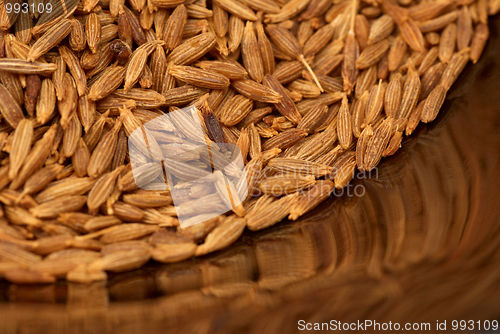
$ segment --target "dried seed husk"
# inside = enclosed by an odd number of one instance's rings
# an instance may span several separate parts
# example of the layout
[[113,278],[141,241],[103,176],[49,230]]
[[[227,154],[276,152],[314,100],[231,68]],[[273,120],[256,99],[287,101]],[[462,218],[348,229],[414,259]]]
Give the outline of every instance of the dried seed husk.
[[301,76],[304,65],[299,61],[289,61],[279,64],[282,66],[277,67],[272,76],[278,80],[281,84],[285,84],[293,81],[297,79]]
[[296,194],[287,195],[276,201],[271,203],[261,210],[254,212],[246,217],[247,221],[247,226],[250,230],[255,231],[263,229],[273,225],[277,223],[290,214],[290,210],[297,202],[299,198],[298,193],[294,193]]
[[101,41],[101,23],[96,13],[91,13],[87,16],[85,28],[86,38],[87,44],[92,53],[96,53],[99,45]]
[[225,76],[214,71],[206,69],[199,69],[194,67],[188,66],[178,66],[174,65],[169,67],[168,72],[174,77],[190,85],[204,88],[213,89],[223,89],[229,86],[229,79]]
[[262,151],[261,146],[261,139],[259,134],[254,124],[250,124],[248,128],[249,138],[250,143],[249,144],[249,154],[252,159],[253,159],[258,156],[261,152]]
[[337,134],[341,145],[345,150],[351,144],[352,138],[352,129],[351,116],[349,110],[348,101],[345,95],[342,100],[337,123]]
[[252,111],[253,107],[253,101],[250,99],[241,95],[235,95],[231,100],[230,106],[224,111],[220,117],[220,121],[227,126],[234,126],[242,120]]
[[475,64],[479,60],[485,45],[489,37],[489,29],[486,23],[479,23],[475,28],[471,43],[470,52],[470,58]]
[[216,3],[223,9],[229,13],[238,17],[243,20],[252,21],[256,21],[257,17],[253,11],[245,4],[239,1],[223,0],[216,0]]
[[455,49],[457,38],[457,27],[455,23],[451,23],[444,29],[441,35],[439,47],[439,57],[440,61],[444,63],[448,63],[452,56]]
[[402,99],[403,85],[403,79],[400,73],[398,73],[392,77],[389,83],[385,92],[384,101],[384,108],[387,115],[388,116],[395,118],[399,110]]
[[411,114],[409,119],[407,123],[405,131],[406,135],[411,135],[418,125],[421,119],[421,116],[426,100],[424,100],[420,102],[419,103],[415,109]]
[[232,81],[232,86],[241,94],[251,99],[263,102],[272,103],[279,103],[283,96],[272,89],[264,86],[252,80],[247,79]]
[[356,155],[356,161],[358,168],[361,172],[365,172],[365,156],[368,143],[373,135],[373,130],[371,125],[367,125],[362,131],[356,144],[355,157]]
[[187,65],[197,60],[212,48],[216,42],[216,38],[215,34],[208,32],[210,33],[204,33],[189,39],[175,48],[170,54],[167,58],[167,62],[172,62],[177,65]]
[[302,138],[307,136],[307,132],[303,130],[299,129],[288,129],[273,137],[269,139],[264,143],[262,147],[263,151],[266,151],[270,149],[275,148],[284,149],[290,147]]
[[449,24],[457,20],[458,16],[458,11],[451,11],[451,12],[438,17],[433,19],[422,22],[420,22],[418,26],[419,26],[421,32],[424,33],[432,32],[441,30]]
[[119,66],[111,67],[106,69],[96,82],[92,85],[89,92],[88,97],[91,101],[96,101],[102,99],[107,96],[111,94],[120,86],[123,81],[125,77],[125,68]]
[[4,71],[0,71],[0,81],[10,93],[19,105],[22,105],[24,102],[24,96],[23,87],[19,75],[12,73]]
[[447,65],[443,63],[437,63],[429,68],[423,75],[421,81],[421,86],[420,101],[426,98],[430,93],[439,83],[443,72]]
[[125,70],[124,83],[124,92],[128,93],[133,86],[137,83],[143,71],[147,61],[148,57],[148,53],[146,49],[140,48],[133,52]]
[[419,68],[419,75],[423,75],[432,65],[434,65],[439,55],[439,47],[435,46],[430,49],[429,50],[422,61]]
[[72,157],[72,162],[75,172],[78,177],[83,177],[87,174],[87,170],[88,164],[90,157],[90,152],[87,146],[82,138],[80,138],[74,153]]
[[17,103],[10,93],[5,87],[5,86],[0,84],[0,113],[9,124],[12,128],[16,128],[19,124],[24,118],[23,112],[21,108]]
[[65,196],[82,195],[88,192],[93,186],[96,180],[92,178],[66,178],[49,185],[34,198],[38,203],[42,203],[56,199]]
[[325,47],[331,40],[335,32],[335,28],[332,24],[328,24],[319,29],[308,39],[303,48],[304,57],[308,58],[313,56]]
[[366,105],[365,112],[366,119],[364,125],[368,124],[372,124],[378,117],[381,113],[383,108],[386,89],[386,84],[381,82],[380,80],[378,85],[372,87],[368,101]]
[[441,85],[437,85],[431,92],[427,98],[421,114],[421,119],[424,123],[428,123],[432,121],[436,118],[439,111],[445,99],[446,95],[446,91],[445,87]]
[[242,58],[244,66],[248,72],[249,76],[254,80],[260,83],[262,80],[264,73],[264,69],[262,56],[258,46],[257,37],[255,33],[254,26],[251,21],[247,21],[244,31],[243,36],[241,43],[241,48]]
[[421,87],[420,79],[417,72],[414,68],[410,68],[405,81],[403,89],[402,98],[399,111],[398,112],[397,118],[407,118],[415,107],[418,101],[419,96]]
[[346,159],[339,167],[334,179],[335,187],[337,189],[341,189],[345,187],[353,178],[356,167],[356,160],[354,152],[350,152],[346,154]]
[[76,114],[69,119],[68,125],[64,131],[63,141],[62,147],[63,153],[65,157],[70,157],[74,154],[82,134],[82,127]]
[[65,38],[69,33],[72,27],[72,21],[67,19],[62,19],[43,34],[33,45],[28,54],[27,61],[33,62],[37,59],[55,46]]
[[293,220],[297,220],[301,216],[315,208],[317,205],[327,198],[333,190],[334,186],[333,182],[327,180],[319,181],[312,187],[291,207],[290,212],[288,219]]
[[361,134],[362,126],[365,122],[365,111],[368,101],[370,94],[368,91],[365,91],[359,99],[355,101],[353,109],[352,118],[352,125],[353,135],[358,139]]
[[[30,101],[31,110],[30,114],[33,115],[33,111],[36,110],[37,121],[42,124],[46,123],[52,114],[55,106],[55,93],[54,88],[50,79],[45,79],[41,82],[39,87],[38,86],[39,78],[35,79],[37,83],[36,84],[35,91],[38,87],[39,91],[29,97],[26,102]],[[36,105],[34,105],[34,98],[36,98]]]
[[273,14],[266,14],[264,22],[269,23],[279,23],[287,20],[295,16],[299,13],[303,11],[308,5],[310,1],[296,0],[292,0],[283,5],[279,13]]
[[458,51],[462,51],[468,47],[472,37],[473,29],[472,21],[468,7],[463,5],[459,12],[457,20],[457,47]]
[[390,117],[385,119],[379,127],[375,129],[373,136],[369,140],[367,144],[364,159],[364,163],[363,165],[366,171],[370,171],[377,165],[381,158],[383,152],[387,146],[392,134],[393,118]]
[[394,22],[393,18],[389,15],[385,14],[374,20],[370,28],[368,39],[368,45],[374,44],[378,42],[387,38],[392,32],[394,28]]
[[410,7],[408,11],[408,15],[412,18],[417,21],[422,21],[429,20],[441,14],[444,9],[449,6],[450,3],[447,1],[435,1],[437,2],[432,2],[425,4],[423,3]]
[[357,72],[356,63],[359,53],[359,47],[353,32],[349,31],[345,41],[344,48],[343,52],[344,56],[342,64],[342,76],[344,84],[344,90],[347,94],[351,93],[355,84],[357,76]]
[[61,213],[78,211],[84,206],[87,200],[86,196],[64,196],[58,198],[54,200],[45,202],[29,210],[35,217],[42,218],[53,218],[57,217]]
[[458,76],[462,71],[467,63],[469,59],[469,53],[467,50],[464,52],[459,52],[454,54],[448,63],[442,74],[440,83],[444,86],[446,90],[450,90],[449,89],[458,77]]
[[368,44],[368,40],[370,29],[370,24],[366,16],[359,14],[357,14],[355,20],[355,24],[354,29],[355,35],[358,41],[359,45],[361,51],[365,49]]
[[9,157],[10,157],[10,166],[8,175],[11,180],[15,179],[20,169],[29,153],[34,132],[33,125],[31,121],[27,119],[23,119],[13,133],[12,146]]
[[24,184],[27,179],[42,167],[50,153],[50,149],[52,145],[55,135],[57,127],[57,124],[54,124],[43,136],[43,138],[37,142],[30,152],[17,176],[12,182],[9,187],[11,189],[17,189]]
[[69,37],[69,44],[72,50],[78,52],[82,51],[85,49],[86,45],[86,37],[84,27],[82,23],[78,20],[73,18],[72,22],[72,26]]
[[[32,175],[27,179],[23,189],[23,194],[29,194],[36,193],[40,191],[46,187],[50,182],[54,180],[59,173],[64,169],[64,165],[57,164],[53,164],[48,166],[41,169]],[[20,198],[23,196],[21,194]]]
[[397,70],[401,64],[405,55],[407,51],[407,45],[402,36],[398,35],[391,45],[391,48],[388,54],[388,70],[392,72]]
[[122,170],[122,166],[109,173],[102,175],[94,184],[88,195],[87,202],[87,206],[90,214],[96,215],[100,206],[106,201],[113,191],[115,187],[116,179]]
[[186,24],[188,16],[188,11],[184,4],[176,7],[172,14],[168,18],[165,24],[163,34],[163,39],[165,42],[167,51],[173,50],[181,43],[182,37],[182,33]]
[[323,103],[319,103],[316,107],[312,108],[298,124],[297,127],[299,129],[303,129],[309,133],[313,133],[322,123],[328,111],[328,107]]
[[386,39],[371,45],[366,48],[359,56],[356,60],[355,64],[357,69],[365,69],[378,63],[389,49],[390,44],[388,40]]
[[[376,83],[377,79],[377,66],[374,66],[370,67],[366,70],[361,72],[357,79],[356,85],[355,88],[355,96],[358,100],[364,93],[364,92],[369,91],[372,86]],[[340,90],[337,91],[341,91],[341,88]]]
[[201,61],[196,63],[195,62],[195,66],[205,70],[216,72],[230,79],[241,79],[245,77],[248,73],[243,67],[236,65],[232,63],[220,61]]
[[436,32],[430,32],[424,35],[426,40],[429,44],[434,46],[439,44],[440,38],[440,34]]
[[31,75],[26,75],[26,86],[24,94],[24,105],[28,115],[33,116],[36,108],[36,103],[41,86],[41,80],[39,75],[35,74]]
[[229,35],[228,42],[228,49],[231,53],[236,51],[240,45],[241,41],[243,37],[244,27],[245,25],[242,19],[235,15],[231,15],[229,19],[229,23],[228,34]]
[[87,171],[88,175],[92,177],[96,177],[103,173],[110,165],[115,151],[118,139],[118,134],[122,124],[122,119],[118,119],[110,131],[104,135],[97,145],[93,151],[88,164]]

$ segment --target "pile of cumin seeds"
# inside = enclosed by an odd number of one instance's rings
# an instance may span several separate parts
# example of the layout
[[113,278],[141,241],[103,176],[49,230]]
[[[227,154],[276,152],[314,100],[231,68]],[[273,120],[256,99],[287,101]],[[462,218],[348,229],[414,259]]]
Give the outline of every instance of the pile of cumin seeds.
[[[212,0],[84,1],[68,0],[63,9],[60,1],[50,1],[54,9],[49,13],[13,13],[0,3],[0,151],[0,275],[12,283],[50,283],[60,278],[83,283],[107,279],[107,272],[120,272],[139,268],[151,259],[168,264],[223,249],[238,239],[245,229],[261,230],[287,218],[295,220],[318,205],[336,189],[347,186],[356,170],[371,171],[383,157],[394,154],[401,145],[403,134],[410,135],[421,121],[426,123],[435,120],[447,93],[469,60],[477,62],[488,39],[488,16],[500,11],[500,0],[441,0],[437,1],[379,0]],[[132,171],[128,150],[140,150],[142,146],[128,147],[131,133],[153,119],[187,106],[195,106],[208,141],[237,144],[243,156],[249,195],[238,198],[243,204],[227,214],[206,220],[211,203],[224,203],[226,195],[205,195],[203,188],[193,184],[185,190],[189,205],[175,208],[168,190],[143,190],[145,184],[156,182],[163,168],[153,161],[147,162],[136,175]],[[173,124],[164,124],[165,134],[147,148],[173,149],[161,141],[171,132],[179,136],[176,148],[187,155],[192,134],[180,133]],[[180,229],[176,211],[190,212],[201,223]],[[241,185],[226,185],[237,192]]]

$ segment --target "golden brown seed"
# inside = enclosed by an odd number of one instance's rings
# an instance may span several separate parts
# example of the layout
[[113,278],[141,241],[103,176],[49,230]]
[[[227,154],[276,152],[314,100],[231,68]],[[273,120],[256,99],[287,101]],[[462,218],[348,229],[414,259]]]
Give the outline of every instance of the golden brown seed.
[[98,208],[106,201],[113,191],[115,187],[116,179],[119,174],[122,170],[123,166],[115,170],[100,177],[95,183],[91,189],[88,195],[88,199],[86,200],[89,213],[94,215],[97,214]]
[[79,96],[84,95],[87,87],[87,80],[84,72],[80,65],[78,58],[74,55],[72,51],[66,47],[62,46],[58,48],[61,55],[68,67],[75,81],[77,88]]
[[148,53],[146,49],[142,48],[143,49],[137,49],[132,55],[127,66],[125,71],[124,84],[124,92],[126,93],[136,84],[139,79],[141,74],[143,71],[147,61],[148,57]]
[[357,76],[357,72],[356,63],[359,53],[359,48],[353,32],[350,30],[345,41],[344,48],[343,52],[344,56],[342,64],[342,77],[344,81],[344,91],[349,95],[353,89]]
[[10,93],[4,86],[0,84],[0,112],[5,119],[11,127],[16,128],[19,124],[24,118],[22,110]]
[[470,59],[475,63],[477,62],[481,55],[485,45],[489,37],[489,29],[486,23],[479,23],[476,27],[473,35],[470,50]]
[[252,80],[244,79],[242,80],[237,80],[232,83],[233,87],[241,94],[255,100],[263,102],[272,103],[279,103],[283,96],[272,89],[264,86]]
[[380,80],[378,85],[372,87],[370,91],[370,95],[366,106],[365,113],[366,118],[365,121],[365,125],[370,124],[376,120],[382,111],[383,105],[386,89],[386,84],[381,82]]
[[223,9],[233,15],[237,16],[243,20],[252,21],[256,21],[257,19],[255,14],[252,9],[251,9],[245,4],[239,1],[235,0],[216,0],[216,3]]
[[379,62],[388,50],[390,45],[388,40],[383,40],[379,42],[371,45],[366,48],[359,56],[356,60],[355,64],[357,69],[365,69]]
[[262,57],[258,46],[257,37],[255,33],[253,23],[248,21],[245,27],[241,44],[241,48],[242,56],[243,63],[250,77],[254,80],[260,83],[262,80],[264,74],[264,70]]
[[9,178],[12,180],[17,176],[18,172],[27,156],[31,147],[32,140],[34,131],[32,122],[27,119],[23,119],[15,130],[13,136],[10,154],[10,159]]
[[445,69],[441,77],[441,83],[448,91],[457,78],[459,74],[460,74],[467,63],[469,59],[469,54],[467,50],[464,52],[455,53],[452,57]]
[[456,42],[457,38],[457,27],[455,23],[451,23],[444,29],[441,35],[439,47],[439,58],[441,62],[447,63],[451,58],[455,49]]
[[165,24],[165,27],[163,33],[163,39],[166,44],[167,50],[174,50],[180,43],[182,39],[182,33],[186,24],[188,16],[187,10],[184,5],[179,5],[181,6],[177,6],[170,16]]
[[229,62],[219,61],[200,61],[195,64],[195,66],[205,70],[209,70],[221,74],[226,77],[230,79],[242,79],[248,74],[246,70],[242,67],[238,65]]
[[429,20],[419,23],[419,27],[421,32],[424,33],[432,32],[441,30],[449,24],[455,21],[458,17],[458,11],[452,11],[451,13],[445,14],[434,19]]
[[113,127],[109,132],[105,134],[99,142],[96,147],[93,151],[88,164],[87,171],[88,175],[92,177],[96,177],[103,173],[110,165],[115,151],[118,139],[118,134],[122,124],[122,119],[118,119]]
[[170,54],[167,58],[167,62],[172,62],[177,65],[187,65],[197,60],[212,48],[216,42],[216,38],[215,34],[208,32],[210,33],[204,33],[189,39],[175,48]]
[[426,99],[429,94],[439,83],[441,79],[442,74],[446,67],[446,64],[442,63],[438,63],[432,66],[426,71],[422,77],[421,82],[421,87],[420,100]]
[[86,40],[89,47],[92,53],[97,53],[97,48],[100,43],[101,39],[101,23],[96,13],[91,13],[87,18],[85,28],[86,36]]
[[229,86],[229,79],[225,76],[216,72],[210,70],[200,69],[194,67],[188,66],[181,66],[171,65],[168,70],[170,74],[174,77],[191,85],[204,88],[215,89],[223,89]]
[[381,125],[375,130],[373,136],[369,140],[366,147],[366,152],[364,158],[364,166],[367,171],[370,171],[377,165],[381,158],[383,152],[387,146],[392,134],[393,119],[389,117],[390,118],[385,119]]
[[457,47],[458,51],[461,51],[468,47],[472,37],[473,29],[472,21],[468,7],[463,5],[459,12],[457,20]]
[[400,73],[397,73],[390,81],[385,92],[384,101],[384,108],[387,115],[388,116],[395,118],[398,112],[401,103],[403,87],[403,79]]
[[388,69],[392,72],[397,70],[401,64],[405,55],[407,51],[407,45],[404,39],[401,35],[398,35],[398,36],[393,42],[390,50],[388,54]]
[[337,133],[339,140],[339,142],[344,149],[346,149],[350,146],[352,139],[352,129],[351,116],[349,110],[348,102],[346,96],[343,96],[341,106],[339,111],[337,127]]
[[56,218],[59,214],[67,212],[72,212],[80,210],[86,202],[86,196],[64,196],[51,201],[48,201],[33,208],[29,210],[35,217],[40,218]]
[[89,91],[88,98],[92,101],[96,101],[101,99],[109,95],[119,87],[123,81],[125,77],[125,69],[120,66],[107,68],[99,78],[92,86]]
[[403,89],[402,98],[397,118],[407,118],[415,107],[418,101],[419,96],[421,87],[420,79],[417,72],[414,68],[410,68],[410,69],[407,75]]
[[368,39],[368,45],[374,44],[388,37],[392,32],[394,28],[394,22],[393,18],[389,15],[382,15],[374,21],[370,28]]
[[411,135],[418,125],[421,119],[421,115],[426,101],[424,100],[419,103],[415,109],[411,114],[409,119],[407,123],[405,131],[406,135]]
[[62,19],[40,37],[35,43],[32,47],[27,57],[27,61],[33,62],[48,51],[55,46],[67,36],[71,30],[72,24],[71,20],[66,19]]

